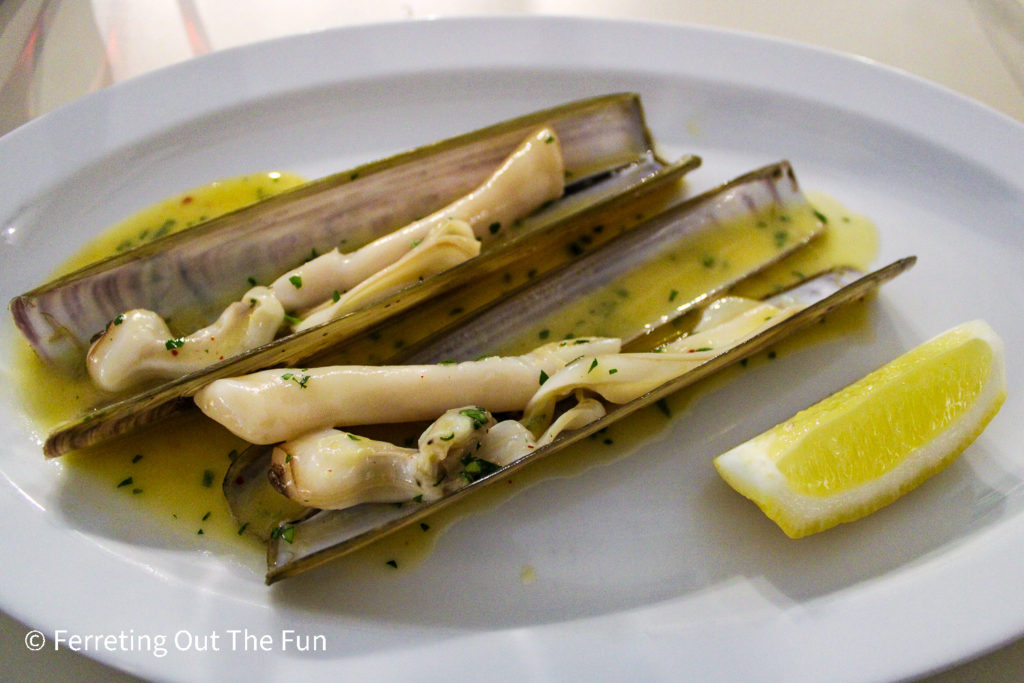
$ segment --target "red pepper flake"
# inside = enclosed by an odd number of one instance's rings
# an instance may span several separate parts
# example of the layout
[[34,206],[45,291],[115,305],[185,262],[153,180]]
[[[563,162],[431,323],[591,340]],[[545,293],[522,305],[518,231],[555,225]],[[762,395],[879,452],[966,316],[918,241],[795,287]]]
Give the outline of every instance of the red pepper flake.
[[177,356],[179,352],[178,351],[177,349],[171,349],[171,351],[172,355]]
[[242,476],[237,476],[234,483],[239,486],[243,485],[245,482],[245,478]]
[[187,205],[193,202],[194,200],[193,196],[189,195],[186,196],[181,199],[181,203],[184,205]]

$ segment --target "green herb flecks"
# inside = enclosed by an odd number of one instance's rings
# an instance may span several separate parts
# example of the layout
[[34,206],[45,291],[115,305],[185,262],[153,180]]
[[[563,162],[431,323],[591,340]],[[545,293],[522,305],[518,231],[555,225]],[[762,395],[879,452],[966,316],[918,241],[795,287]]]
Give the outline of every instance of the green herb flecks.
[[490,474],[501,468],[497,464],[467,455],[461,460],[462,468],[460,475],[467,483],[471,483]]
[[296,375],[296,373],[288,372],[281,376],[282,379],[296,383],[301,388],[306,389],[311,376],[307,374]]
[[473,429],[479,429],[486,425],[488,421],[488,414],[484,409],[477,407],[461,409],[459,414],[467,417],[471,419],[473,424]]

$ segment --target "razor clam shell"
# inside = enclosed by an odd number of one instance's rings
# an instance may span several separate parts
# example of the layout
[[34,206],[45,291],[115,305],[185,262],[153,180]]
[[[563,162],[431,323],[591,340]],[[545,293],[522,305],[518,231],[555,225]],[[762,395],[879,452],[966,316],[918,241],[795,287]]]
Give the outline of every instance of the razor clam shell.
[[819,276],[789,291],[785,295],[808,303],[807,307],[790,317],[784,319],[751,338],[713,357],[693,370],[670,381],[629,403],[611,407],[605,416],[580,429],[563,433],[552,442],[432,503],[409,503],[399,506],[388,504],[366,504],[339,511],[319,511],[300,521],[288,524],[296,528],[290,543],[279,538],[270,538],[268,545],[268,568],[265,579],[268,585],[311,569],[365,546],[382,537],[423,519],[487,485],[503,480],[526,465],[556,452],[607,427],[614,422],[728,366],[763,350],[794,332],[815,322],[842,305],[862,298],[882,284],[911,268],[917,259],[911,255],[864,276],[851,269],[842,269]]
[[566,261],[573,257],[567,247],[606,213],[635,205],[642,205],[650,196],[665,192],[676,194],[680,177],[700,164],[699,157],[689,156],[666,166],[648,155],[629,166],[609,175],[603,182],[584,189],[585,199],[567,209],[559,208],[560,202],[545,210],[546,218],[538,215],[531,226],[509,234],[476,258],[371,305],[334,320],[237,355],[193,373],[97,408],[81,418],[60,426],[44,442],[44,455],[53,457],[108,441],[146,425],[191,408],[190,397],[203,386],[217,378],[235,376],[277,365],[298,363],[311,358],[414,307],[461,286],[465,286],[538,252],[561,254]]
[[[805,202],[791,165],[782,161],[746,174],[668,209],[631,231],[574,262],[555,275],[503,299],[488,310],[461,324],[441,339],[429,341],[423,349],[411,352],[402,362],[409,363],[431,363],[449,360],[468,360],[494,351],[520,328],[525,320],[537,320],[559,311],[566,303],[583,297],[663,253],[667,245],[677,246],[688,240],[699,241],[702,235],[744,215],[754,214],[768,206]],[[672,313],[672,318],[678,318],[757,271],[764,269],[805,244],[825,228],[819,223],[818,229],[790,242],[769,260],[759,263],[754,270],[740,271],[719,280],[693,300],[678,302]],[[623,342],[628,343],[668,321],[652,320],[637,326],[631,334],[623,335]]]
[[14,298],[9,305],[17,327],[43,359],[71,368],[80,366],[91,338],[120,313],[135,308],[148,308],[186,328],[207,324],[249,287],[247,277],[266,283],[305,260],[313,250],[321,253],[340,245],[353,249],[465,195],[485,179],[533,128],[550,124],[559,136],[569,182],[654,154],[638,95],[618,94],[583,100],[523,116],[330,176],[87,267]]
[[[667,244],[677,248],[682,242],[699,243],[702,237],[722,225],[745,215],[755,215],[766,207],[805,202],[789,162],[782,161],[751,172],[671,207],[647,220],[639,226],[604,243],[560,270],[531,282],[512,293],[496,299],[494,304],[437,332],[406,351],[387,359],[388,363],[423,364],[471,359],[496,352],[508,339],[515,338],[524,325],[557,311],[568,301],[573,301],[603,287],[609,282],[662,254]],[[264,477],[254,480],[251,475],[233,472],[243,465],[237,461],[225,477],[225,492],[232,512],[241,525],[247,523],[253,530],[267,528],[267,522],[245,509],[244,498],[251,496],[250,488],[262,489],[269,485]],[[719,279],[695,299],[676,303],[673,314],[677,319],[710,300],[740,280],[768,266],[804,244],[824,227],[820,225],[801,240],[793,240],[788,246],[752,269]],[[645,330],[661,328],[665,321],[641,321],[624,339],[626,343],[644,336]],[[331,364],[316,358],[311,365]],[[245,485],[230,484],[240,479]],[[341,511],[347,517],[358,514]],[[246,455],[254,458],[251,448]]]

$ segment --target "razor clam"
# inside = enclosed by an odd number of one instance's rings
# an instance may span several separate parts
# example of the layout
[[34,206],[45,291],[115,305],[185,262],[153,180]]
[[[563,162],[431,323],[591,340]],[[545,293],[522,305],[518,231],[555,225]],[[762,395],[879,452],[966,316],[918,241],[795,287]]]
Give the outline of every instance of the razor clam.
[[[917,259],[909,256],[864,276],[851,269],[840,269],[814,278],[780,295],[787,303],[802,302],[803,308],[793,315],[769,326],[759,333],[713,356],[693,369],[626,403],[610,407],[605,415],[577,429],[563,432],[552,441],[432,502],[402,504],[364,504],[340,510],[309,511],[294,521],[281,524],[269,533],[267,584],[306,571],[364,546],[388,534],[418,521],[493,482],[500,481],[530,463],[554,453],[608,426],[616,421],[771,345],[799,329],[813,323],[838,307],[861,298],[882,284],[910,268]],[[258,472],[257,463],[262,452],[271,447],[258,447],[245,457],[243,465],[250,476]],[[229,482],[225,479],[225,490],[229,493]]]
[[79,365],[91,338],[119,313],[136,308],[151,309],[185,329],[202,327],[246,290],[248,277],[265,283],[304,261],[313,252],[323,253],[337,246],[356,248],[462,196],[480,183],[532,129],[549,124],[560,138],[569,183],[655,156],[637,95],[621,94],[580,101],[527,115],[321,179],[180,233],[174,234],[82,269],[14,298],[10,306],[16,325],[42,358],[70,367]]
[[[648,156],[595,182],[582,183],[579,199],[573,194],[527,220],[523,230],[510,232],[480,256],[367,307],[298,334],[287,336],[177,379],[99,407],[80,418],[58,427],[46,440],[43,451],[50,458],[77,449],[94,446],[193,407],[189,397],[214,378],[238,375],[279,364],[294,363],[317,357],[400,314],[421,305],[429,307],[433,298],[460,287],[469,291],[475,283],[493,280],[512,267],[536,258],[541,270],[555,268],[576,257],[579,240],[600,241],[632,227],[636,223],[621,217],[677,200],[680,177],[700,164],[700,158],[689,156],[667,166]],[[468,311],[487,304],[503,293],[496,288],[462,307]],[[615,220],[605,234],[593,235],[594,225],[604,225],[606,217]],[[429,327],[420,336],[434,331]]]
[[[409,365],[468,360],[484,353],[508,355],[532,349],[538,341],[597,336],[631,340],[635,336],[674,319],[743,278],[779,260],[820,233],[825,226],[800,192],[790,164],[781,162],[753,172],[662,213],[557,272],[509,296],[431,345],[428,354],[414,353],[403,361]],[[375,422],[354,422],[324,408],[347,400],[322,394],[328,386],[316,377],[333,375],[331,368],[285,372],[287,376],[313,377],[310,389],[295,393],[280,371],[270,370],[245,377],[215,381],[196,394],[196,400],[210,416],[206,406],[234,406],[228,396],[237,397],[238,407],[222,410],[216,419],[250,443],[282,441],[315,429]],[[242,429],[245,424],[286,424],[290,432],[256,433]],[[466,357],[466,339],[474,353]],[[283,411],[293,417],[287,420],[277,413]],[[726,251],[738,242],[739,250]],[[777,236],[785,228],[785,241]]]
[[[759,270],[809,241],[823,227],[800,193],[790,165],[782,162],[745,175],[663,212],[640,226],[605,244],[547,278],[529,281],[526,287],[500,299],[500,303],[458,321],[426,343],[373,361],[380,362],[432,363],[478,357],[483,353],[493,353],[521,332],[522,321],[553,315],[557,320],[566,302],[609,287],[608,283],[654,257],[690,252],[700,261],[700,288],[689,292],[681,286],[670,306],[648,313],[652,316],[632,324],[631,329],[616,329],[618,335],[639,344],[650,344],[655,330],[672,332],[671,320],[680,317],[745,276]],[[766,211],[788,218],[781,210],[797,208],[812,216],[801,229],[798,223],[786,223],[798,232],[787,236],[786,243],[745,261],[737,260],[732,269],[707,269],[701,257],[704,248],[714,241],[725,226],[740,217],[763,216]],[[269,448],[252,447],[236,460],[224,482],[225,492],[235,514],[251,530],[265,535],[270,526],[267,515],[251,514],[252,508],[238,497],[251,495],[248,489],[265,486]],[[442,297],[428,305],[430,314],[441,318],[447,305]],[[535,346],[537,337],[520,339],[517,351],[524,351]],[[766,224],[763,229],[775,240]],[[672,268],[682,269],[677,260]]]

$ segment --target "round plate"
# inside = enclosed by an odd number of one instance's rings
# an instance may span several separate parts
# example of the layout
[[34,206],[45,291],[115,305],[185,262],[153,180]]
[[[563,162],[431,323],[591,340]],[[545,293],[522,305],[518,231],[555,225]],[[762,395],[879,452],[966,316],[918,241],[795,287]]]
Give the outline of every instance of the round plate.
[[71,491],[61,464],[42,460],[37,434],[13,398],[7,397],[0,420],[4,451],[0,497],[8,546],[0,574],[0,606],[51,636],[113,635],[117,642],[94,639],[85,654],[144,675],[195,681],[250,674],[265,679],[316,675],[438,679],[484,671],[515,679],[597,674],[607,677],[888,679],[920,674],[1024,633],[1022,480],[1021,363],[1009,358],[1009,399],[987,431],[954,465],[908,497],[864,520],[799,542],[790,541],[718,479],[710,459],[947,327],[980,316],[1010,343],[1024,338],[1019,265],[1024,261],[1024,128],[955,94],[865,61],[754,36],[680,26],[551,18],[429,20],[353,28],[291,38],[218,53],[105,89],[0,138],[3,295],[9,298],[40,283],[57,263],[106,225],[170,193],[211,179],[276,167],[316,176],[563,101],[615,91],[638,91],[665,156],[694,151],[706,161],[691,179],[697,190],[780,158],[791,159],[804,187],[828,193],[878,223],[882,243],[879,263],[916,253],[919,264],[869,303],[866,322],[849,335],[799,349],[704,393],[689,409],[627,456],[571,477],[544,480],[497,506],[475,510],[443,533],[431,555],[404,572],[344,561],[267,589],[254,565],[159,537],[128,539],[129,514],[104,497]]

